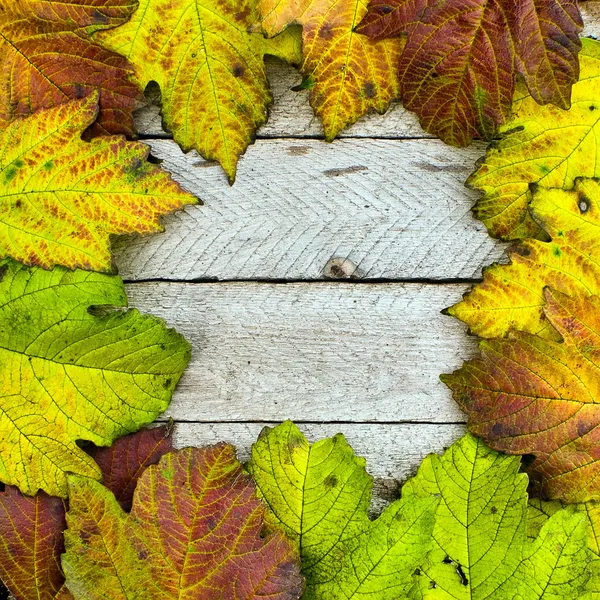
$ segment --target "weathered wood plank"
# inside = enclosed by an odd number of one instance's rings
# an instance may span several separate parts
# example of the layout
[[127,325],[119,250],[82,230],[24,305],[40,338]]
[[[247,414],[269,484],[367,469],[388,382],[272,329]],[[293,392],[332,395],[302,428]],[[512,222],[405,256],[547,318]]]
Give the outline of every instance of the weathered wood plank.
[[439,310],[459,300],[467,285],[309,283],[283,284],[247,283],[184,284],[162,283],[134,283],[126,287],[132,305],[161,317],[185,335],[193,347],[193,357],[178,387],[171,407],[166,415],[178,421],[279,421],[289,418],[297,421],[390,422],[424,422],[453,423],[465,421],[448,390],[439,380],[439,374],[456,369],[475,353],[475,339],[465,335],[465,327],[454,319],[441,315]]
[[[267,70],[273,93],[274,101],[267,124],[260,129],[258,137],[268,138],[289,137],[323,137],[323,130],[320,122],[314,115],[308,101],[309,91],[294,92],[290,89],[302,82],[302,77],[296,69],[273,58],[267,58]],[[410,138],[423,138],[432,137],[422,130],[415,115],[406,111],[401,105],[394,103],[385,115],[369,114],[341,133],[339,137]],[[160,137],[166,135],[162,127],[158,105],[152,103],[136,112],[136,123],[138,131],[142,134]],[[585,25],[584,35],[598,37],[600,33],[600,1],[585,1],[580,3]]]
[[202,160],[195,152],[185,155],[172,140],[150,140],[153,154],[164,161],[163,166],[187,189],[204,200],[206,204],[166,218],[167,232],[144,238],[126,238],[115,243],[117,265],[123,278],[130,280],[157,279],[183,280],[212,279],[228,280],[269,279],[315,280],[332,274],[330,259],[346,259],[357,268],[344,272],[363,279],[463,279],[480,277],[482,267],[502,257],[503,246],[488,236],[483,225],[469,213],[478,193],[466,189],[463,184],[485,147],[479,143],[467,149],[449,148],[437,140],[339,140],[331,144],[315,140],[261,140],[242,158],[236,183],[230,188],[220,167]]
[[[441,453],[465,432],[464,425],[420,424],[312,424],[298,423],[300,428],[311,442],[332,436],[339,432],[343,433],[358,455],[366,458],[368,472],[375,478],[373,512],[377,512],[388,502],[398,497],[402,482],[414,473],[425,456],[431,453]],[[244,462],[249,459],[251,447],[264,427],[273,423],[177,423],[174,432],[174,442],[177,447],[210,445],[223,441],[234,444],[238,450],[238,458]]]

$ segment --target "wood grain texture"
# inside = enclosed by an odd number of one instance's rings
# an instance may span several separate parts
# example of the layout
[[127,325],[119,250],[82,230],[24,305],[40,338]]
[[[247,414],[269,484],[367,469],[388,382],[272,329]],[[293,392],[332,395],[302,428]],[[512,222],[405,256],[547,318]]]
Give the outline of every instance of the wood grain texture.
[[[343,433],[357,455],[367,458],[367,471],[374,477],[374,497],[372,505],[372,513],[378,513],[386,503],[399,497],[402,482],[415,473],[423,458],[430,453],[440,454],[465,432],[464,425],[416,424],[340,424],[296,423],[311,442],[332,436],[339,432]],[[223,441],[234,444],[238,450],[238,457],[243,463],[249,459],[251,448],[264,426],[273,426],[273,423],[177,423],[174,432],[174,442],[177,447],[210,445]]]
[[131,305],[163,318],[185,336],[192,345],[192,359],[178,386],[171,406],[165,416],[180,421],[281,421],[288,418],[296,421],[389,422],[407,421],[448,423],[465,421],[448,390],[439,380],[439,374],[453,371],[475,354],[475,339],[465,335],[465,327],[455,319],[439,314],[442,309],[458,301],[468,287],[464,285],[310,283],[279,284],[247,283],[185,284],[159,282],[128,285],[127,290]]
[[[314,115],[308,101],[309,90],[295,92],[291,89],[301,83],[302,77],[296,69],[274,58],[267,57],[267,71],[271,85],[274,101],[271,108],[268,122],[259,130],[257,138],[297,137],[304,138],[324,137],[323,130],[320,122]],[[407,111],[399,103],[394,103],[385,115],[369,114],[341,133],[339,137],[390,138],[426,138],[433,137],[422,130],[415,115]],[[150,94],[149,104],[136,112],[136,127],[141,134],[159,137],[168,135],[162,128],[157,94]],[[585,25],[584,36],[600,37],[600,2],[587,0],[580,3]]]
[[[363,279],[467,279],[481,277],[481,267],[501,258],[504,246],[488,236],[482,223],[472,217],[470,209],[478,195],[462,185],[485,148],[479,143],[468,149],[449,148],[437,140],[354,140],[339,140],[331,144],[315,140],[261,140],[242,158],[236,183],[230,188],[219,166],[205,161],[194,152],[185,155],[173,141],[151,140],[152,152],[181,184],[204,201],[206,205],[190,207],[165,219],[167,232],[144,238],[124,238],[115,243],[116,263],[125,280],[167,279],[172,280],[218,279],[223,280],[315,280],[331,277]],[[347,260],[347,269],[332,269],[331,259]]]

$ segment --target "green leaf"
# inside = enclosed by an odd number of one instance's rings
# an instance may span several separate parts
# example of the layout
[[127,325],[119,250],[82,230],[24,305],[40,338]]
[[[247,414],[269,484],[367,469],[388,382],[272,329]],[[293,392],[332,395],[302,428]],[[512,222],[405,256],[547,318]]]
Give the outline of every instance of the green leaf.
[[519,473],[520,459],[495,452],[469,434],[455,443],[442,457],[431,455],[425,459],[416,476],[405,484],[402,495],[408,499],[416,497],[425,498],[435,495],[440,497],[433,534],[434,543],[426,562],[416,575],[416,583],[409,597],[423,599],[532,600],[541,599],[577,599],[589,576],[587,569],[589,554],[587,549],[585,520],[582,515],[561,510],[546,523],[538,537],[530,543],[527,539],[527,475]]
[[411,582],[411,574],[422,562],[430,546],[433,516],[437,501],[434,497],[402,499],[390,505],[377,520],[371,521],[367,515],[371,496],[372,478],[365,472],[365,460],[356,456],[341,434],[311,445],[293,423],[287,422],[266,433],[254,446],[248,470],[255,477],[259,491],[271,510],[266,520],[273,528],[282,527],[296,544],[301,556],[302,569],[308,583],[304,599],[366,599],[391,600],[405,597]]
[[184,338],[155,317],[141,315],[137,310],[122,310],[127,304],[123,283],[119,277],[81,271],[29,269],[10,261],[3,263],[4,274],[0,289],[0,481],[18,486],[24,494],[33,495],[39,488],[51,495],[65,497],[67,493],[67,473],[73,473],[98,479],[102,476],[98,465],[76,443],[89,440],[98,446],[108,446],[116,439],[152,421],[167,408],[174,389],[190,357],[190,348]]
[[567,505],[559,501],[546,501],[538,499],[531,499],[529,505],[528,534],[530,538],[535,538],[551,517],[567,506],[585,516],[587,523],[587,541],[592,560],[588,568],[591,574],[584,593],[578,600],[600,600],[600,503],[591,501],[572,505]]

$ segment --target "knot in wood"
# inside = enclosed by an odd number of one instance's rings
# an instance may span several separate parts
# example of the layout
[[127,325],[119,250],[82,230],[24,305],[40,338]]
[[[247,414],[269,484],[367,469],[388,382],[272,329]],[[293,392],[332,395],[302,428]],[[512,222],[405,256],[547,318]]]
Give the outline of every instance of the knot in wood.
[[323,270],[324,277],[331,279],[344,279],[355,278],[357,275],[357,265],[347,258],[335,257],[328,261]]

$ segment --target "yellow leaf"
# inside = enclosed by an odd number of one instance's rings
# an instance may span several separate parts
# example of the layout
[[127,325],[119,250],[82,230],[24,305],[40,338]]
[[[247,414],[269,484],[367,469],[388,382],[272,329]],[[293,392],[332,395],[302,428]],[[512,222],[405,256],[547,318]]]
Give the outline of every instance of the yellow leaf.
[[0,258],[11,257],[27,265],[48,268],[57,265],[103,271],[112,271],[110,244],[110,235],[162,231],[160,217],[197,200],[172,181],[168,174],[146,160],[150,149],[143,143],[126,141],[122,136],[107,136],[95,138],[89,144],[81,139],[84,130],[94,122],[98,109],[98,95],[94,94],[88,98],[77,100],[38,112],[27,118],[14,120],[0,134]]
[[545,304],[544,287],[548,286],[574,297],[600,295],[600,181],[591,179],[576,180],[575,189],[570,191],[536,188],[531,205],[531,213],[551,239],[547,242],[536,240],[527,240],[510,251],[511,264],[507,265],[495,264],[484,270],[484,280],[465,296],[463,301],[448,309],[448,313],[467,323],[473,333],[486,338],[503,337],[512,329],[537,334],[547,339],[559,339],[558,334],[545,317],[543,310]]
[[534,182],[546,187],[567,188],[572,186],[576,177],[600,177],[600,146],[598,142],[600,135],[600,42],[584,38],[580,59],[580,80],[572,87],[572,104],[570,110],[563,110],[553,105],[539,106],[530,95],[517,97],[513,105],[513,117],[499,130],[503,138],[489,147],[484,162],[468,181],[468,185],[485,193],[474,209],[475,216],[483,221],[493,236],[505,239],[515,239],[538,236],[540,229],[527,213],[527,205],[530,198],[529,185]]
[[273,54],[294,62],[300,61],[300,43],[294,31],[287,32],[277,41],[266,42],[262,34],[254,32],[260,30],[254,0],[140,0],[138,8],[129,22],[115,29],[99,33],[98,38],[104,45],[125,55],[134,65],[136,79],[142,88],[152,81],[159,83],[162,94],[162,114],[165,126],[185,151],[196,149],[206,160],[217,160],[222,166],[230,181],[234,180],[239,157],[253,140],[256,129],[266,121],[268,107],[272,100],[264,64],[264,54]]
[[401,38],[376,42],[354,31],[367,12],[367,2],[360,0],[258,0],[263,20],[263,27],[269,36],[275,35],[291,24],[295,23],[303,26],[303,55],[302,72],[304,76],[302,87],[311,89],[310,101],[315,113],[322,119],[327,141],[331,141],[346,127],[352,124],[371,109],[384,114],[392,100],[399,98],[399,83],[397,75],[397,68],[404,42]]

